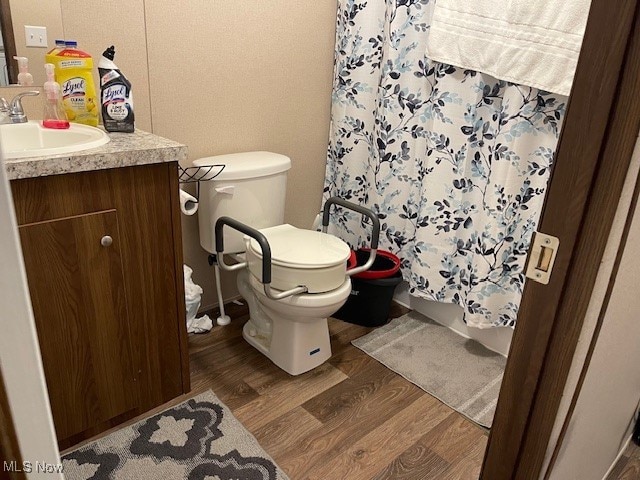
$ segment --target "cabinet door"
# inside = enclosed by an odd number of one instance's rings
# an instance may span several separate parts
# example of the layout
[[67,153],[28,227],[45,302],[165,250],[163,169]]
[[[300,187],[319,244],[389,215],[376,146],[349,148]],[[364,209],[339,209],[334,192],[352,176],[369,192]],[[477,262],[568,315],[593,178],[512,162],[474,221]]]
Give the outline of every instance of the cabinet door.
[[115,209],[101,212],[23,225],[19,227],[28,281],[55,426],[59,440],[67,438],[134,409],[137,405],[122,264],[120,254],[117,215]]

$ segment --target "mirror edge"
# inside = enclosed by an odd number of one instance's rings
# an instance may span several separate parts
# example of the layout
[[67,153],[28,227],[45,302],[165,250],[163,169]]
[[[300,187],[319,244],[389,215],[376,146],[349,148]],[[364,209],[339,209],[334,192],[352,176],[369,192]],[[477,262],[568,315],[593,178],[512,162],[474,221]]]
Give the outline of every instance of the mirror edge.
[[4,48],[7,67],[7,72],[9,84],[17,83],[17,67],[12,60],[16,53],[16,47],[11,16],[10,0],[0,0],[0,26]]

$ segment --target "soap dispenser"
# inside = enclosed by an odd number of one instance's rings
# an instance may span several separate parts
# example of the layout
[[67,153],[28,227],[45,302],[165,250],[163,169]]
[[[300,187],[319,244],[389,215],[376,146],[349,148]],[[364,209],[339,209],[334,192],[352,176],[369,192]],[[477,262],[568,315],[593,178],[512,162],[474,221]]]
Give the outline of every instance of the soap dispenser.
[[45,68],[47,79],[43,87],[45,95],[44,101],[43,126],[47,128],[58,129],[67,129],[70,125],[62,103],[62,99],[61,86],[54,80],[55,67],[52,63],[46,63]]
[[33,77],[28,71],[28,58],[17,56],[12,57],[17,60],[19,69],[18,82],[19,86],[33,86]]

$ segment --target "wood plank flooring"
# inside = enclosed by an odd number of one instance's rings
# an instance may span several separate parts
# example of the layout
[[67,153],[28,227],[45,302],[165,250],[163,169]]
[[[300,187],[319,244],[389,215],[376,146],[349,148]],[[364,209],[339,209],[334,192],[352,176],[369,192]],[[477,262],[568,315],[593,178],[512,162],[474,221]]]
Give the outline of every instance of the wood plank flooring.
[[[487,432],[351,345],[350,341],[367,333],[370,329],[330,319],[330,328],[333,356],[328,362],[308,373],[294,377],[281,370],[242,339],[240,330],[248,317],[246,308],[231,305],[228,312],[234,320],[225,328],[216,327],[209,334],[189,336],[192,388],[196,392],[211,388],[293,480],[332,479],[366,480],[375,479],[413,480],[444,479],[458,480],[478,478],[487,439]],[[392,316],[399,316],[407,311],[395,304]]]
[[[328,362],[308,373],[294,377],[279,369],[241,338],[241,329],[248,317],[247,308],[230,304],[226,310],[233,320],[228,327],[215,327],[210,333],[189,336],[192,392],[125,424],[130,424],[182,402],[209,388],[225,403],[292,480],[478,480],[487,441],[487,432],[350,344],[351,340],[368,333],[370,329],[331,319],[329,323],[333,355]],[[392,318],[404,314],[408,310],[394,304]]]
[[640,447],[631,442],[608,476],[606,480],[636,480],[640,479]]

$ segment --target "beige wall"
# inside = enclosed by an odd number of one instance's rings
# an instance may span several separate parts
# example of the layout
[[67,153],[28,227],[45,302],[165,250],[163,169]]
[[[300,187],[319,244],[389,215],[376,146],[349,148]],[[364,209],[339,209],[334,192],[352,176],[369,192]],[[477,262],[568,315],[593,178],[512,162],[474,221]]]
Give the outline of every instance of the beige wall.
[[319,209],[327,147],[334,42],[335,2],[246,1],[239,4],[233,1],[211,2],[207,0],[192,1],[178,10],[168,10],[163,0],[146,0],[152,109],[154,132],[188,144],[191,159],[216,154],[265,149],[288,155],[292,158],[293,166],[289,176],[289,200],[286,215],[289,222],[306,226],[313,220],[312,213]]
[[[334,42],[335,2],[273,0],[269,2],[255,0],[242,2],[198,0],[182,4],[179,9],[168,9],[163,0],[146,0],[146,24],[154,133],[188,144],[191,160],[210,155],[253,150],[269,150],[290,156],[293,164],[288,183],[286,220],[296,225],[310,225],[320,205],[327,145]],[[206,262],[206,254],[199,245],[196,218],[183,220],[185,260],[194,268],[194,279],[205,288],[204,306],[215,302],[212,271]],[[225,292],[235,293],[234,282],[225,282]]]
[[[640,397],[640,349],[637,344],[640,337],[640,323],[637,316],[640,311],[640,298],[637,294],[638,272],[640,268],[640,209],[636,209],[634,218],[602,327],[569,427],[550,476],[552,480],[602,479],[630,435],[630,430]],[[636,148],[589,305],[583,328],[563,396],[549,446],[543,476],[556,445],[581,373],[609,283],[640,168],[640,140]]]
[[147,48],[146,44],[143,0],[102,0],[98,2],[88,2],[84,0],[60,0],[64,30],[66,37],[77,41],[80,49],[92,55],[94,62],[94,79],[97,91],[99,91],[97,72],[97,65],[104,49],[115,44],[116,50],[115,62],[132,84],[134,89],[134,106],[136,127],[148,131],[152,131],[149,94],[149,78],[147,64]]
[[[76,38],[82,47],[98,57],[107,45],[115,44],[117,50],[116,63],[133,82],[137,126],[186,144],[191,160],[210,155],[256,150],[269,150],[290,156],[293,164],[288,183],[286,221],[298,226],[309,226],[320,207],[328,137],[335,28],[336,2],[270,0],[220,1],[202,0],[170,4],[162,0],[104,0],[100,2],[85,2],[81,0],[61,0],[65,35]],[[197,218],[183,218],[184,259],[194,270],[194,280],[205,288],[203,307],[216,303],[212,269],[208,265],[206,252],[199,247]],[[236,294],[234,281],[223,282],[227,298]]]
[[[44,71],[44,55],[54,44],[56,38],[64,38],[60,2],[56,0],[10,0],[11,14],[17,53],[20,56],[26,56],[29,60],[29,70],[34,78],[34,85],[43,85],[46,79]],[[47,27],[47,38],[50,48],[44,48],[26,47],[25,40],[24,25],[41,26]],[[7,58],[7,63],[16,61],[15,60]]]

